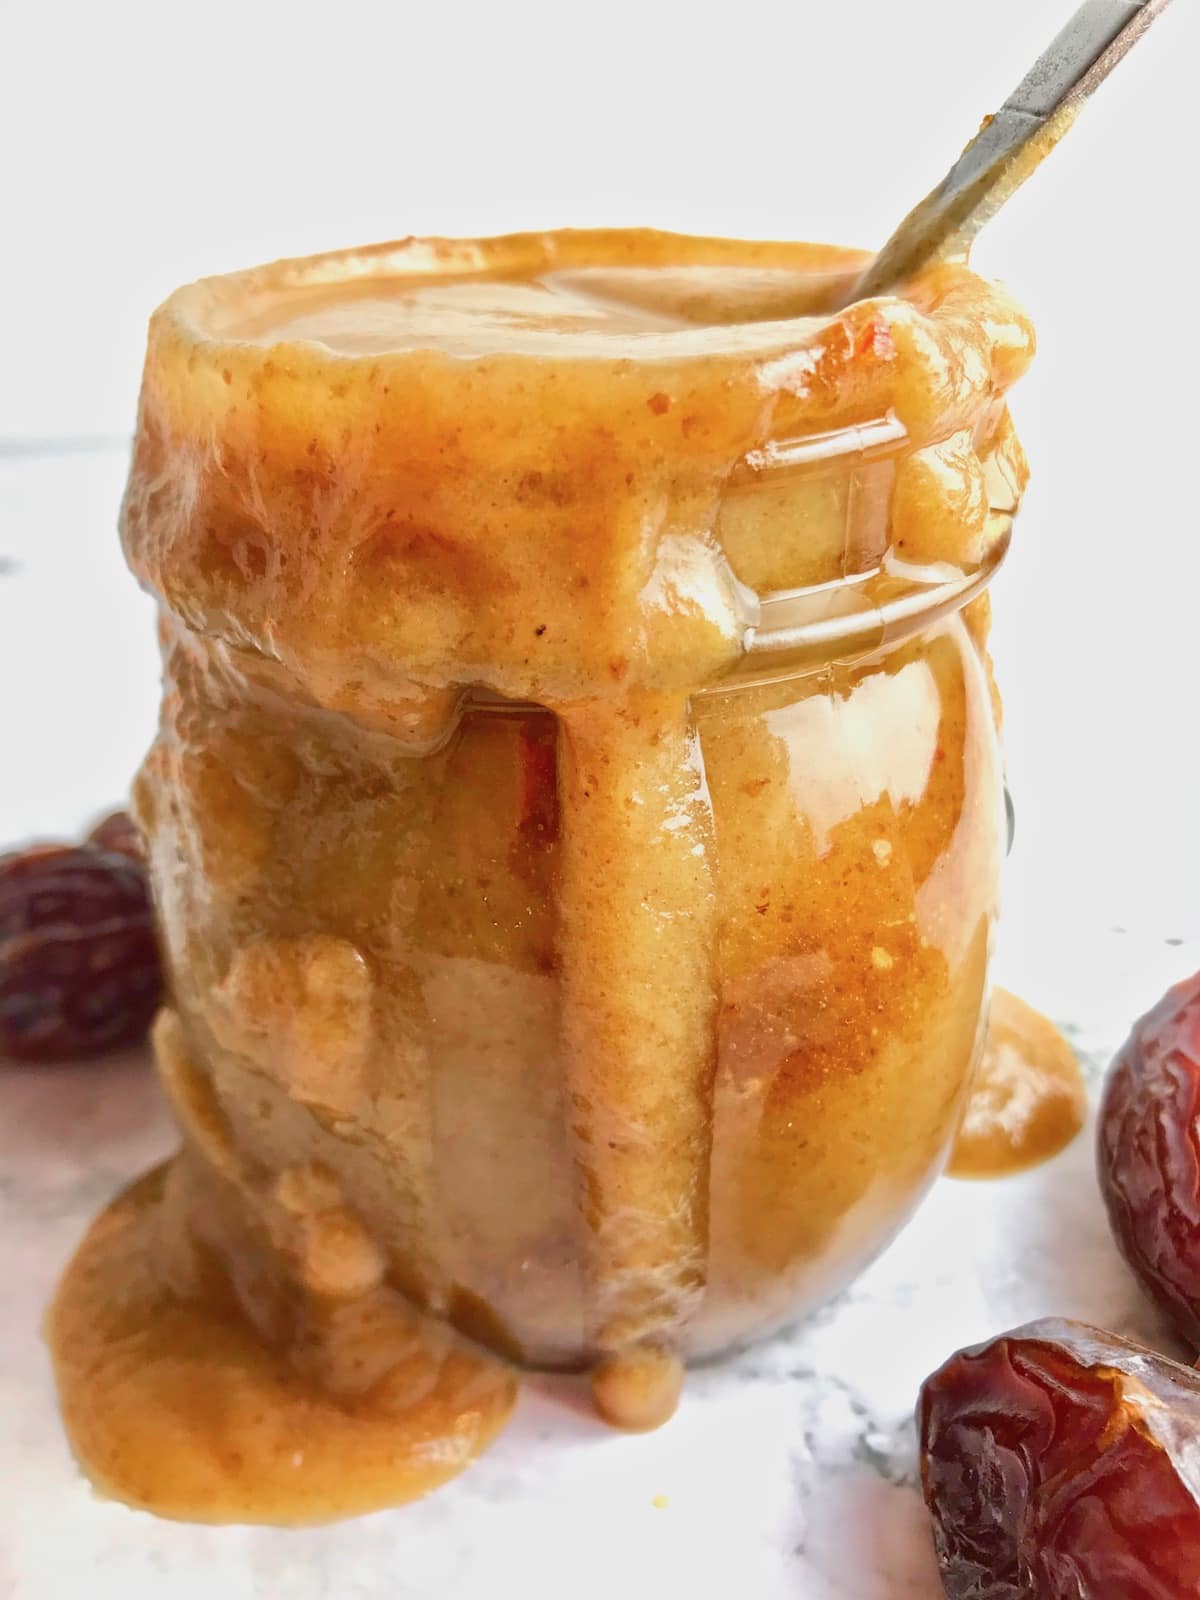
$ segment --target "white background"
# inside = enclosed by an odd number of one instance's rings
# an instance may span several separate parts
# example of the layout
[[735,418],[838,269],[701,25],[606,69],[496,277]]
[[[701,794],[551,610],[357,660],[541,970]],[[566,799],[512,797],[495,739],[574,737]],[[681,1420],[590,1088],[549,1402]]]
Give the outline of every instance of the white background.
[[[942,172],[985,112],[996,109],[1072,6],[1072,0],[723,0],[507,0],[503,3],[220,0],[0,4],[0,148],[3,152],[5,350],[0,437],[124,432],[131,424],[144,325],[149,310],[181,281],[285,255],[419,232],[478,233],[533,226],[640,223],[705,231],[876,243]],[[1179,383],[1160,388],[1197,350],[1186,304],[1164,307],[1189,284],[1196,149],[1194,107],[1200,24],[1196,0],[1175,0],[1044,171],[992,227],[978,255],[984,269],[1010,280],[1042,324],[1048,348],[1037,383],[1061,411],[1097,387],[1101,371],[1146,398],[1184,400]]]
[[[179,281],[277,256],[415,232],[476,233],[549,224],[644,223],[706,231],[878,243],[1009,90],[1068,10],[1070,0],[724,0],[392,5],[0,1],[0,842],[70,830],[121,795],[151,735],[158,692],[152,609],[122,569],[114,533],[147,314]],[[99,1202],[170,1140],[142,1068],[115,1066],[46,1077],[0,1073],[0,1361],[0,1497],[13,1514],[0,1539],[0,1598],[48,1600],[97,1580],[136,1593],[470,1598],[509,1587],[582,1596],[710,1585],[771,1597],[929,1600],[937,1588],[915,1491],[864,1468],[851,1447],[872,1407],[901,1426],[918,1379],[954,1345],[1049,1309],[1139,1329],[1146,1310],[1107,1241],[1084,1142],[1043,1172],[990,1189],[940,1185],[919,1220],[855,1291],[850,1308],[751,1359],[811,1362],[779,1388],[755,1389],[740,1366],[696,1376],[675,1426],[645,1441],[615,1440],[528,1399],[524,1419],[481,1467],[424,1507],[323,1536],[171,1528],[89,1500],[67,1458],[35,1329],[58,1268]],[[997,975],[1077,1030],[1096,1072],[1135,1015],[1196,960],[1200,930],[1200,759],[1196,709],[1200,542],[1197,513],[1196,104],[1200,3],[1176,0],[1048,163],[985,233],[976,263],[1019,293],[1040,327],[1041,350],[1013,405],[1035,474],[996,596],[995,646],[1018,817]],[[808,1545],[796,1542],[797,1499],[812,1492]],[[658,1489],[673,1496],[665,1519],[650,1504]]]

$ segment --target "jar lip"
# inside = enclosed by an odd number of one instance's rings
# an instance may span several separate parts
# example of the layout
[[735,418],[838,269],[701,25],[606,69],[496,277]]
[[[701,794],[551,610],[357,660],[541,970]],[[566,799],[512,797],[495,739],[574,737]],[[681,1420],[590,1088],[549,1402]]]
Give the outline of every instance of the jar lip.
[[[292,350],[310,348],[332,364],[408,360],[439,348],[436,342],[357,352],[342,350],[315,336],[286,334],[266,340],[247,328],[257,321],[252,312],[297,295],[357,294],[509,278],[522,279],[584,268],[727,269],[779,270],[812,282],[813,308],[770,317],[751,315],[745,323],[733,318],[730,328],[760,326],[773,332],[730,351],[744,359],[787,352],[842,315],[827,309],[831,291],[849,286],[870,257],[870,252],[847,246],[797,241],[731,239],[642,228],[594,228],[519,232],[487,237],[411,237],[268,263],[182,285],[162,303],[156,315],[170,324],[192,349],[225,360],[233,349]],[[665,359],[690,356],[700,325],[659,331],[635,340]],[[618,352],[611,333],[598,342],[592,358],[612,360]],[[522,352],[503,348],[476,352],[481,359]],[[533,356],[542,363],[554,356],[550,348]],[[564,347],[563,336],[557,333],[552,344]]]
[[873,655],[923,631],[948,614],[961,609],[985,589],[1006,556],[1011,539],[1012,513],[996,510],[994,528],[981,561],[967,571],[943,565],[915,568],[891,561],[871,571],[804,588],[757,594],[746,590],[748,616],[741,654],[721,677],[695,691],[700,695],[711,695]]

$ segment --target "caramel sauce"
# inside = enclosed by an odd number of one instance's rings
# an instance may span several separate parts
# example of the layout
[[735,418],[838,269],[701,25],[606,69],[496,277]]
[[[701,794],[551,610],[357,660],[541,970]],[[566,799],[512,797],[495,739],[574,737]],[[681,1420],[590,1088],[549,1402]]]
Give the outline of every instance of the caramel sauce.
[[1068,1145],[1084,1124],[1087,1108],[1086,1090],[1078,1060],[1070,1044],[1048,1019],[1004,989],[995,989],[983,1055],[951,1155],[948,1174],[961,1178],[995,1178],[1020,1171],[1050,1159]]
[[684,1367],[679,1357],[651,1347],[622,1351],[601,1361],[591,1372],[592,1399],[599,1415],[613,1426],[629,1431],[650,1431],[661,1426],[671,1418],[678,1406],[684,1382]]
[[709,267],[581,267],[519,279],[478,278],[412,283],[402,279],[371,279],[347,292],[347,286],[298,288],[229,314],[221,324],[224,335],[266,345],[298,341],[313,342],[336,354],[355,357],[435,350],[470,359],[502,354],[650,359],[723,350],[767,348],[805,332],[805,315],[828,276],[786,267],[716,265]]
[[[171,1168],[159,1168],[128,1188],[94,1222],[62,1280],[46,1322],[64,1418],[75,1454],[97,1490],[131,1505],[179,1520],[297,1525],[329,1521],[411,1501],[461,1473],[503,1428],[514,1406],[518,1384],[510,1369],[468,1348],[451,1330],[421,1318],[395,1293],[379,1288],[350,1300],[294,1308],[288,1329],[272,1344],[252,1324],[214,1263],[191,1261],[169,1214]],[[182,1274],[193,1279],[185,1297],[170,1286]]]
[[[678,1403],[684,1364],[780,1326],[848,1281],[899,1227],[937,1171],[975,1052],[999,868],[999,763],[980,606],[867,656],[731,687],[763,591],[888,582],[887,564],[974,569],[990,551],[1025,479],[1002,396],[1030,359],[1032,330],[1003,292],[948,262],[895,297],[812,318],[810,301],[864,258],[823,246],[692,239],[636,230],[399,243],[192,284],[155,313],[121,530],[131,567],[162,604],[163,725],[135,786],[173,984],[154,1047],[186,1153],[103,1215],[68,1269],[48,1324],[68,1430],[82,1466],[105,1491],[168,1516],[311,1522],[406,1500],[461,1470],[500,1429],[513,1403],[514,1378],[458,1342],[452,1321],[526,1364],[591,1370],[596,1410],[617,1427],[657,1427]],[[768,445],[815,441],[815,459],[774,470]],[[883,418],[891,444],[877,459],[861,428]]]

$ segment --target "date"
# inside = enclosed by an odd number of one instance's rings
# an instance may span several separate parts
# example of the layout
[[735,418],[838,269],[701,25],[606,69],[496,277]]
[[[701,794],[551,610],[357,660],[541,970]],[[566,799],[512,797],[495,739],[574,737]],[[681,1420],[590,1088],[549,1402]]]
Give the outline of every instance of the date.
[[0,1055],[31,1062],[92,1056],[142,1038],[161,1000],[162,975],[144,864],[124,853],[85,846],[47,845],[0,857]]
[[88,835],[86,842],[100,849],[127,855],[137,860],[144,859],[144,850],[141,835],[129,813],[122,810],[109,814],[94,826]]
[[1180,1600],[1200,1593],[1200,1375],[1162,1356],[1083,1324],[1052,1320],[1032,1324],[955,1355],[923,1385],[918,1411],[922,1483],[945,1591],[951,1600]]
[[1137,1022],[1110,1069],[1100,1106],[1097,1143],[1098,1176],[1113,1234],[1135,1274],[1193,1348],[1200,1351],[1200,1131],[1200,978],[1199,974],[1171,989],[1151,1011]]

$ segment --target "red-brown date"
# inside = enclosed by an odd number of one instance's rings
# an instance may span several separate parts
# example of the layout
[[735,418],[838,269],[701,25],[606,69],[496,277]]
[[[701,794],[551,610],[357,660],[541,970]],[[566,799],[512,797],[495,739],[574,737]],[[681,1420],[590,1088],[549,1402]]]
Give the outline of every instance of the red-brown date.
[[144,859],[144,847],[140,832],[128,812],[121,810],[107,815],[94,826],[87,836],[86,843],[100,849],[127,855],[136,860]]
[[40,846],[0,858],[0,1056],[39,1061],[94,1055],[144,1037],[162,993],[162,976],[144,864],[128,855],[87,846]]
[[1200,1091],[1200,974],[1170,989],[1156,1007],[1138,1021],[1110,1070],[1100,1107],[1097,1149],[1098,1175],[1112,1230],[1122,1251],[1137,1276],[1193,1348],[1200,1349]]
[[922,1480],[944,1587],[951,1600],[1177,1600],[1200,1595],[1200,1375],[1159,1355],[1083,1324],[1052,1320],[1029,1325],[953,1356],[922,1388],[918,1412]]

